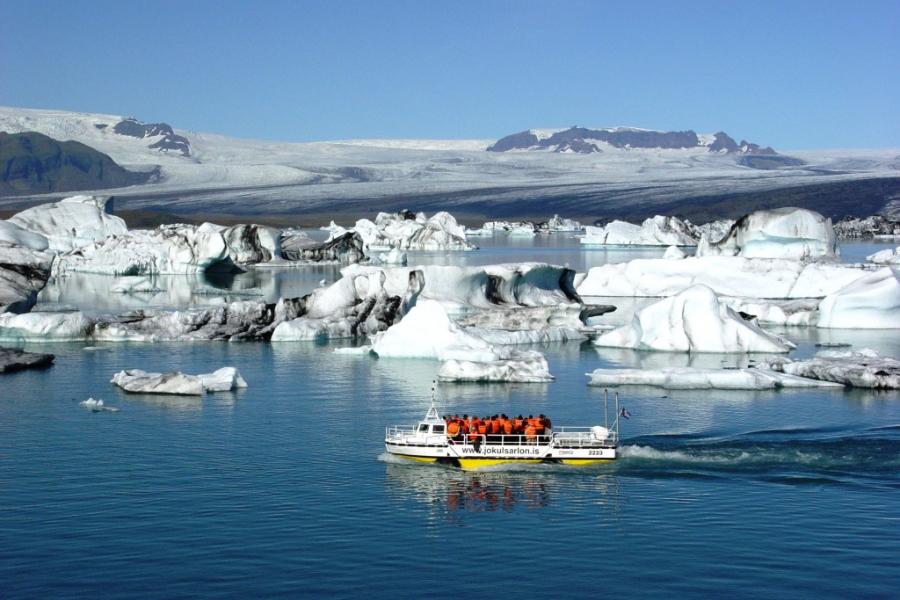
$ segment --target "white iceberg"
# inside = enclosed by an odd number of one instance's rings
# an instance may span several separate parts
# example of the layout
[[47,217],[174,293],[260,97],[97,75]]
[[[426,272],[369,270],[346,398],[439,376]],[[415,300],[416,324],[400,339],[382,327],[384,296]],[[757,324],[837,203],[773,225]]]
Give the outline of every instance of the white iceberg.
[[104,411],[109,412],[116,412],[120,409],[114,407],[106,406],[103,400],[91,397],[80,402],[80,405],[93,412],[100,412]]
[[826,296],[819,304],[818,327],[827,328],[878,329],[900,329],[900,272],[889,266],[874,272],[869,272],[841,289]]
[[663,258],[667,260],[679,260],[685,258],[686,254],[677,246],[672,245],[668,247],[664,253]]
[[135,393],[184,395],[201,395],[208,392],[225,391],[247,387],[246,383],[234,367],[225,367],[210,374],[190,375],[178,372],[172,373],[155,373],[147,372],[137,369],[120,371],[113,376],[111,382],[128,392]]
[[359,234],[367,251],[374,251],[380,249],[389,250],[395,248],[406,250],[439,251],[446,250],[468,250],[476,248],[465,240],[465,230],[452,215],[446,212],[439,212],[428,219],[423,212],[416,215],[406,211],[399,213],[379,213],[374,222],[367,219],[359,219],[352,229],[345,230],[334,224],[329,241],[349,231]]
[[207,223],[203,223],[199,229],[217,229],[225,241],[228,255],[234,263],[246,265],[269,262],[275,259],[281,259],[282,255],[280,243],[282,231],[271,227],[253,224],[243,224],[225,228]]
[[839,384],[814,380],[772,371],[750,368],[723,369],[687,367],[671,367],[656,369],[634,369],[630,368],[608,369],[598,369],[586,375],[590,378],[588,385],[599,386],[643,385],[675,390],[696,389],[751,390],[818,387],[840,387]]
[[128,231],[124,220],[105,211],[110,197],[79,195],[66,198],[58,202],[36,206],[23,211],[10,218],[9,222],[31,232],[44,236],[48,241],[49,249],[58,252],[67,252],[101,240],[112,235],[123,235]]
[[20,314],[6,313],[0,314],[0,341],[19,342],[45,342],[78,341],[89,339],[96,321],[87,317],[82,312],[65,312],[59,313],[31,312]]
[[803,360],[792,360],[782,357],[766,359],[767,367],[774,371],[811,379],[833,382],[850,387],[881,389],[900,389],[900,360],[880,356],[877,352],[867,349],[859,351],[822,351],[815,358]]
[[895,265],[900,266],[900,247],[891,250],[890,248],[882,250],[867,256],[866,260],[873,263],[881,265]]
[[555,215],[545,223],[541,225],[540,229],[553,233],[567,233],[584,231],[584,227],[579,221],[572,219],[559,217],[559,215]]
[[403,319],[385,331],[377,334],[372,342],[372,349],[379,357],[403,357],[426,358],[441,360],[457,359],[481,362],[490,362],[502,358],[494,346],[481,338],[466,332],[450,319],[445,308],[437,301],[420,299]]
[[443,362],[438,372],[438,378],[442,381],[471,382],[509,382],[532,383],[548,382],[553,380],[546,358],[541,353],[533,351],[522,351],[509,354],[507,358],[500,360],[480,362],[470,360],[452,359]]
[[782,301],[765,301],[761,300],[720,297],[720,301],[724,302],[740,313],[751,316],[756,319],[758,323],[765,325],[800,326],[808,326],[814,323],[818,308],[818,301],[814,299],[802,299]]
[[229,256],[229,251],[221,232],[214,226],[164,225],[152,230],[132,230],[120,235],[114,235],[59,256],[53,264],[53,274],[60,277],[71,271],[117,275],[189,274],[216,268],[233,269],[234,265]]
[[692,235],[690,226],[676,217],[664,216],[656,216],[646,219],[640,226],[631,223],[615,220],[603,227],[589,226],[585,228],[585,236],[580,239],[581,244],[590,245],[629,245],[652,246],[697,246],[697,241]]
[[609,264],[591,268],[578,284],[577,291],[581,296],[662,297],[673,295],[694,284],[702,284],[714,289],[718,295],[748,298],[821,298],[838,290],[867,273],[863,269],[824,262],[807,262],[783,259],[759,259],[734,256],[706,256],[702,257],[690,257],[680,260],[652,259],[637,259],[624,263]]
[[762,330],[757,324],[742,319],[739,314],[725,304],[721,303],[713,290],[703,285],[694,285],[672,297],[661,300],[637,312],[630,323],[602,335],[595,339],[593,343],[598,346],[674,352],[705,352],[728,353],[769,352],[775,353],[788,352],[796,346],[782,337]]
[[808,259],[835,258],[837,254],[837,243],[831,220],[814,211],[790,207],[752,212],[739,219],[724,238],[714,242],[706,238],[702,239],[697,251],[697,256],[740,256],[748,258],[761,258]]

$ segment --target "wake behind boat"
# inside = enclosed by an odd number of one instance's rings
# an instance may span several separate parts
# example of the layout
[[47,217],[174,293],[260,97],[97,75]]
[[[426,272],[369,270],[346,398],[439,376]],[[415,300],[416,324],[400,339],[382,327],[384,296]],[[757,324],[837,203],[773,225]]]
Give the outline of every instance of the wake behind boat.
[[[615,397],[615,420],[610,428],[608,417],[608,399],[604,400],[604,425],[577,427],[539,427],[538,420],[532,419],[510,432],[510,426],[490,429],[482,420],[462,422],[456,417],[443,418],[439,415],[433,393],[431,405],[423,419],[415,425],[394,425],[386,428],[385,447],[388,454],[412,461],[448,464],[468,470],[503,464],[542,463],[560,463],[568,465],[588,465],[617,459],[620,414],[617,393]],[[507,422],[515,419],[500,419]]]

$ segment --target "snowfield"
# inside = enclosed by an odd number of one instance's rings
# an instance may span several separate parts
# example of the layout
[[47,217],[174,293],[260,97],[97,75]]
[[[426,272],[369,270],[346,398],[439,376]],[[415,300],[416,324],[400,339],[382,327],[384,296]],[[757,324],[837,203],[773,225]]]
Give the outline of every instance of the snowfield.
[[[438,210],[437,204],[446,209],[489,200],[497,214],[514,215],[524,202],[550,198],[579,198],[599,202],[609,210],[625,210],[640,199],[660,204],[683,198],[879,177],[897,177],[897,149],[806,152],[783,151],[807,161],[807,166],[765,170],[741,166],[733,156],[708,152],[705,147],[673,150],[605,147],[603,153],[588,155],[535,152],[486,153],[487,140],[353,140],[301,143],[250,140],[178,129],[174,130],[191,143],[191,156],[148,148],[148,140],[116,134],[112,129],[122,116],[45,110],[0,107],[0,130],[12,133],[34,130],[60,140],[77,140],[105,153],[127,169],[145,171],[161,168],[158,182],[108,192],[130,209],[159,208],[161,202],[178,211],[208,211],[213,204],[219,213],[283,213],[291,211],[324,212],[338,200],[344,201],[343,208],[397,210],[403,206],[385,206],[381,201],[409,204],[408,208]],[[26,201],[7,198],[2,203],[22,207]],[[554,209],[538,203],[548,218]],[[597,211],[581,208],[586,215]]]

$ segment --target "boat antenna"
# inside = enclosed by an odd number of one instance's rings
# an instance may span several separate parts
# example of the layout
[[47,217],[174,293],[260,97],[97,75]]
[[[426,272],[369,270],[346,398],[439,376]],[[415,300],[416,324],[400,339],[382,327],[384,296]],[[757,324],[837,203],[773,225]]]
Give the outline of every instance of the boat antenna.
[[609,423],[608,422],[608,388],[604,388],[604,427],[608,428]]

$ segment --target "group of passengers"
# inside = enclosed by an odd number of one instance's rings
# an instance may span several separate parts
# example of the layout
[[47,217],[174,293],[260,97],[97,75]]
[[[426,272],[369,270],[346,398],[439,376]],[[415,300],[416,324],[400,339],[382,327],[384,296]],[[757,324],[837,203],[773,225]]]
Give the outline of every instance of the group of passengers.
[[475,416],[469,417],[466,413],[461,417],[457,415],[444,415],[447,436],[454,441],[462,441],[467,440],[472,443],[478,444],[482,442],[491,443],[520,443],[520,438],[509,439],[504,436],[524,436],[526,443],[537,443],[540,436],[549,435],[552,427],[550,419],[542,414],[535,417],[531,414],[526,418],[521,415],[511,418],[504,414],[481,417]]

